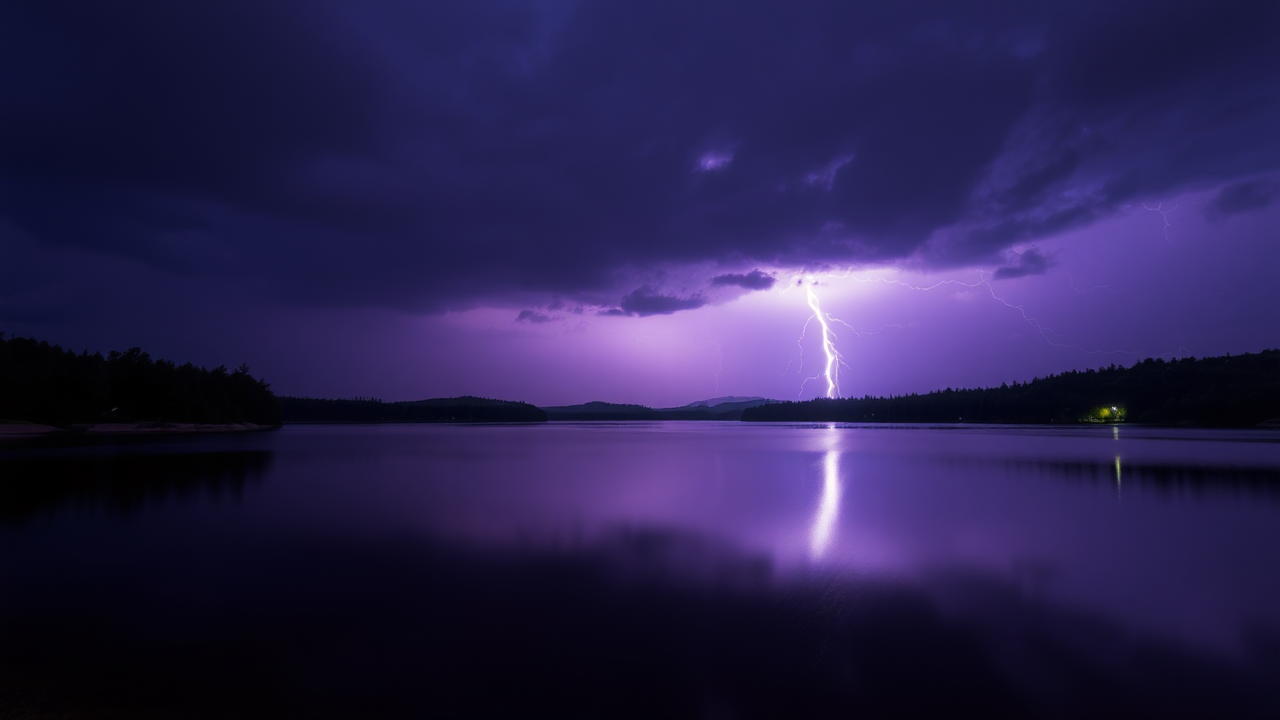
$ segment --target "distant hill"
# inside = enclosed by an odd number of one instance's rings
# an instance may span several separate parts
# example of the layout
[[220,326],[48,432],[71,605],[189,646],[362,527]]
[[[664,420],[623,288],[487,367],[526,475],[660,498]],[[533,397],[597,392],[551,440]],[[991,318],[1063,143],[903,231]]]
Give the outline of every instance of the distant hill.
[[684,409],[709,408],[727,404],[750,406],[775,402],[762,397],[754,396],[724,396],[690,403],[679,408],[669,408],[672,409]]
[[1096,370],[1074,371],[995,388],[941,390],[922,395],[828,399],[772,404],[746,409],[743,421],[767,421],[981,423],[1045,423],[1136,422],[1152,424],[1216,427],[1249,427],[1274,424],[1280,417],[1280,350],[1267,350],[1260,353],[1199,359],[1189,358],[1179,360],[1145,359],[1128,368],[1113,365]]
[[550,420],[598,421],[621,420],[658,420],[657,411],[642,405],[610,403],[598,401],[593,401],[586,404],[542,407]]
[[779,401],[758,397],[748,397],[732,396],[700,401],[681,407],[661,409],[657,411],[665,420],[709,420],[732,421],[740,420],[746,409],[777,403]]
[[641,405],[608,403],[596,401],[579,405],[543,407],[550,420],[595,421],[648,420],[702,420],[739,421],[745,408],[778,402],[764,398],[732,396],[699,401],[678,407],[656,409]]
[[413,401],[385,402],[375,399],[360,398],[347,400],[279,397],[283,423],[400,423],[467,422],[491,423],[502,422],[546,422],[548,414],[531,404],[466,396],[456,398],[442,398]]

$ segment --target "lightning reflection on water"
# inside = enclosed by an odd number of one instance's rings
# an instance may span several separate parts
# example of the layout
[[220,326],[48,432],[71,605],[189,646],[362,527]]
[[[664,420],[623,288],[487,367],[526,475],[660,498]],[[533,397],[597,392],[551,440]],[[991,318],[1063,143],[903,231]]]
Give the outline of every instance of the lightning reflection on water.
[[842,491],[839,474],[839,462],[840,452],[837,446],[837,429],[831,425],[827,431],[828,448],[823,459],[823,487],[819,505],[811,533],[811,557],[816,560],[822,557],[831,545],[836,520],[839,514]]

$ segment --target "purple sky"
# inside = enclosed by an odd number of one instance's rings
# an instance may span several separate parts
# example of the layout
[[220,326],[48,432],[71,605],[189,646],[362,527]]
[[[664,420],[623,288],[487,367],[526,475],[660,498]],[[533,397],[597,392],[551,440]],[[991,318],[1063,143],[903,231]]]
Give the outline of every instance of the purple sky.
[[283,394],[401,399],[472,394],[550,404],[604,400],[665,406],[726,394],[796,398],[823,395],[821,334],[807,302],[810,290],[833,321],[842,395],[882,394],[990,384],[1146,357],[1242,353],[1280,346],[1280,201],[1280,5],[1273,3],[347,3],[14,3],[0,6],[0,330],[96,351],[141,346],[155,356],[207,365],[247,363]]

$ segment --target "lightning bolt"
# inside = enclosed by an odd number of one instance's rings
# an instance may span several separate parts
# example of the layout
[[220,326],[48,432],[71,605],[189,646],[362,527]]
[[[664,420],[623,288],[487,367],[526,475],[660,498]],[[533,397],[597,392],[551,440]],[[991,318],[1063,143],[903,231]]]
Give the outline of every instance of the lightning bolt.
[[[836,336],[830,327],[828,316],[822,312],[817,296],[813,290],[813,284],[806,285],[808,306],[814,311],[814,316],[819,322],[822,332],[822,345],[826,360],[824,369],[821,375],[825,376],[827,383],[826,398],[841,397],[838,382],[839,367],[842,357],[835,347],[834,342]],[[815,376],[809,379],[816,379],[820,376]],[[800,392],[803,393],[803,384]]]
[[[836,334],[832,329],[832,324],[837,323],[849,329],[856,338],[878,335],[891,328],[902,329],[907,327],[900,323],[887,324],[874,331],[860,331],[847,322],[821,310],[819,299],[814,289],[818,282],[803,276],[799,276],[781,292],[785,294],[795,287],[805,287],[807,304],[814,313],[806,319],[797,342],[799,363],[796,373],[802,373],[804,365],[804,343],[810,323],[817,318],[822,329],[822,341],[824,354],[826,361],[822,371],[804,380],[801,384],[798,397],[803,398],[805,388],[809,382],[825,378],[827,382],[826,398],[837,398],[842,396],[838,378],[840,366],[852,370],[842,355],[835,347]],[[783,374],[787,376],[794,359],[788,361]],[[838,276],[827,273],[824,277],[848,278],[849,274]]]
[[[901,329],[907,327],[900,323],[887,324],[874,331],[859,331],[848,323],[821,310],[820,302],[814,288],[817,283],[809,277],[803,276],[783,290],[784,294],[793,288],[804,286],[808,305],[813,313],[805,322],[797,342],[799,349],[799,366],[796,372],[802,374],[804,363],[804,342],[810,323],[817,318],[822,331],[822,344],[826,363],[822,370],[802,382],[798,395],[802,399],[808,382],[826,378],[827,383],[826,398],[842,397],[839,382],[839,366],[851,369],[835,346],[837,336],[831,326],[837,323],[846,327],[857,337],[877,335],[891,328]],[[977,282],[946,279],[927,286],[918,286],[896,279],[859,277],[851,273],[841,275],[827,274],[821,276],[855,281],[862,283],[882,283],[922,292],[938,289],[947,286],[984,291],[992,300],[1018,313],[1024,322],[1036,331],[1046,344],[1091,355],[1137,355],[1139,350],[1109,349],[1089,349],[1077,343],[1064,342],[1062,334],[1043,324],[1039,319],[1027,312],[1023,305],[1010,302],[996,293],[994,286],[984,273],[979,272]],[[1111,286],[1100,286],[1083,290],[1072,285],[1078,293],[1100,289],[1116,292]],[[787,375],[794,360],[789,360],[783,375]]]

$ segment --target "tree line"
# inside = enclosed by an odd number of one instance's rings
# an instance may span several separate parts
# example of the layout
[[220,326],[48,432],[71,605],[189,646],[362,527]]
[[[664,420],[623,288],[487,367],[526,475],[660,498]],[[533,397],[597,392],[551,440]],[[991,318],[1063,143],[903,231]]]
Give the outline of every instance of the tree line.
[[966,422],[985,423],[1077,423],[1131,421],[1150,424],[1231,427],[1250,427],[1280,417],[1280,350],[1266,350],[1259,353],[1198,359],[1145,359],[1128,368],[1114,365],[1082,371],[1072,371],[996,388],[947,389],[924,394],[785,402],[746,409],[743,421],[798,421],[940,423]]
[[0,332],[0,418],[65,427],[75,424],[126,422],[249,423],[278,426],[281,421],[279,402],[265,381],[253,377],[245,364],[230,373],[224,365],[213,369],[152,358],[138,347],[106,354],[70,351],[43,341],[19,337],[7,338]]
[[288,423],[388,423],[459,422],[545,422],[548,418],[547,413],[531,404],[465,396],[454,398],[415,401],[385,402],[375,398],[333,399],[302,398],[285,396],[280,398],[283,422]]

